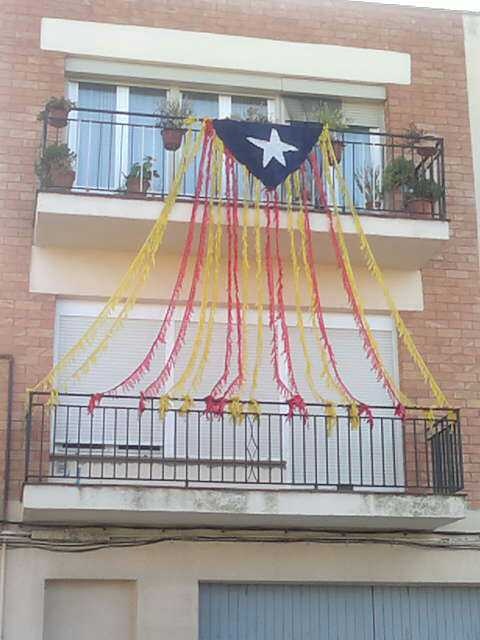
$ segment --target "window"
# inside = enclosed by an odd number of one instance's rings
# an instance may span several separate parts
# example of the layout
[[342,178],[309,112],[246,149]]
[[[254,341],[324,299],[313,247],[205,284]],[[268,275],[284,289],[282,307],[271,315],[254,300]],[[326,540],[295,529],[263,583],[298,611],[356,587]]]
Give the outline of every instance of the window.
[[[121,450],[146,448],[173,458],[185,456],[187,447],[190,458],[232,457],[235,447],[239,458],[246,444],[235,441],[245,433],[229,420],[223,422],[223,431],[206,427],[208,420],[203,414],[188,417],[168,415],[164,423],[156,410],[144,420],[139,420],[135,410],[138,398],[115,401],[116,413],[97,410],[92,417],[75,407],[57,415],[53,443],[55,447],[79,444],[91,455],[90,441],[97,447],[115,447]],[[308,444],[311,455],[306,468],[295,462],[295,451],[300,455],[302,451],[302,431],[286,420],[280,423],[281,428],[268,436],[269,415],[261,416],[258,431],[258,449],[285,463],[288,473],[306,473],[309,480],[316,467],[325,475],[327,464],[330,483],[349,484],[348,480],[358,484],[368,484],[368,473],[373,473],[372,484],[393,484],[393,470],[395,466],[395,485],[402,484],[402,437],[400,429],[372,430],[366,423],[362,427],[363,444],[360,452],[358,437],[352,438],[352,444],[347,447],[349,424],[340,410],[338,432],[334,438],[318,437],[320,451],[315,462],[313,444]],[[135,311],[90,372],[79,380],[70,382],[69,392],[89,394],[110,388],[127,376],[142,359],[156,334],[165,310],[161,306],[137,305]],[[338,366],[348,386],[359,398],[373,405],[390,406],[389,398],[377,379],[365,354],[352,317],[346,314],[328,314],[326,320],[329,336],[334,348]],[[96,303],[66,301],[57,303],[56,357],[60,358],[78,339],[101,307]],[[201,383],[195,395],[203,397],[209,393],[222,374],[225,356],[226,316],[218,312],[210,354]],[[270,360],[270,333],[265,329],[263,354],[256,399],[269,403],[273,415],[286,412],[286,407],[273,406],[280,398],[273,376]],[[397,379],[397,357],[394,331],[390,318],[371,316],[370,322],[384,362],[393,377]],[[286,318],[290,325],[291,345],[297,382],[307,402],[315,402],[305,377],[305,363],[294,314]],[[141,384],[131,390],[130,395],[135,396],[158,374],[168,357],[180,325],[183,309],[179,308],[166,341],[158,350],[150,371]],[[168,388],[177,381],[191,355],[191,348],[198,325],[198,311],[193,317]],[[306,326],[306,337],[314,368],[313,376],[322,395],[335,400],[321,378],[321,361],[317,354],[317,341],[312,329]],[[253,312],[247,320],[246,370],[250,383],[256,352],[256,316]],[[337,457],[337,450],[350,451],[351,458],[348,462]],[[211,436],[203,442],[199,442],[200,425]],[[236,362],[233,358],[230,380],[236,375]],[[247,385],[241,396],[249,397],[250,389]],[[286,366],[282,363],[282,378],[286,380]],[[268,447],[261,439],[272,437]],[[290,447],[281,446],[280,435],[283,431],[282,441]],[[133,411],[122,410],[122,406],[131,407]]]

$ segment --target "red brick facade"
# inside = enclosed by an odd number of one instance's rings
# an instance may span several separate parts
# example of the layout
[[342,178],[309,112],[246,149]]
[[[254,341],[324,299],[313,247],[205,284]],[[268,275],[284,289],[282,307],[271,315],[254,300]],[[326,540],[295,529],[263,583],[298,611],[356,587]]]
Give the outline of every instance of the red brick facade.
[[[423,272],[425,311],[404,315],[419,347],[454,406],[462,409],[466,488],[473,502],[480,504],[480,433],[478,429],[479,393],[480,313],[477,233],[467,97],[462,16],[458,13],[377,5],[337,0],[216,0],[133,0],[60,2],[56,0],[4,0],[2,7],[2,37],[0,41],[0,101],[2,114],[0,130],[0,352],[13,354],[15,360],[14,423],[11,458],[12,496],[17,496],[23,476],[24,444],[24,390],[50,368],[52,357],[54,297],[29,294],[29,267],[36,180],[33,169],[41,130],[35,118],[47,98],[64,92],[64,56],[40,51],[40,21],[42,16],[173,28],[401,51],[412,55],[412,85],[388,87],[387,130],[400,131],[412,121],[445,139],[447,206],[452,238]],[[420,403],[428,403],[428,397],[419,397],[418,390],[424,388],[408,358],[401,351],[401,377],[403,389]]]

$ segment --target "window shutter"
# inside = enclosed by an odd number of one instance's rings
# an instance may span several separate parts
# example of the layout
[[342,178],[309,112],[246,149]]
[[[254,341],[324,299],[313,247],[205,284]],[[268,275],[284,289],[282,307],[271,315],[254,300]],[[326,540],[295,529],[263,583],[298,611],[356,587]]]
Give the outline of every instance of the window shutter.
[[[147,445],[151,440],[151,424],[143,420],[140,431],[136,411],[138,404],[138,398],[115,400],[115,407],[132,407],[133,411],[105,409],[110,403],[106,399],[91,417],[84,406],[80,409],[78,400],[70,396],[65,401],[72,407],[59,407],[54,437],[56,442],[86,442],[133,445],[139,442]],[[112,338],[108,350],[101,355],[90,371],[77,380],[67,376],[74,372],[75,368],[67,372],[65,378],[69,392],[89,394],[103,391],[122,381],[141,361],[158,331],[160,319],[126,319],[122,329]],[[60,313],[57,324],[57,351],[59,359],[73,346],[92,322],[93,317],[85,315],[68,315]],[[130,391],[127,395],[136,396],[153,379],[163,365],[165,358],[165,346],[160,344],[150,371],[138,386]],[[154,437],[158,430],[157,416],[155,416]]]
[[342,106],[346,120],[350,126],[357,126],[383,130],[385,125],[384,116],[384,104],[378,101],[343,101]]

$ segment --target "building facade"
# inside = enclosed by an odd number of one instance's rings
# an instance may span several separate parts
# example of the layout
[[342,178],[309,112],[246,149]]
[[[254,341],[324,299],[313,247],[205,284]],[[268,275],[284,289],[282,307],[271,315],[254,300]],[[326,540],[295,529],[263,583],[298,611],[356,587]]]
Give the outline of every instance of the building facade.
[[[181,640],[255,636],[350,638],[477,638],[480,634],[480,481],[478,473],[479,356],[478,135],[480,21],[474,14],[331,0],[283,2],[135,1],[66,3],[22,0],[6,3],[2,26],[1,213],[0,416],[3,523],[0,581],[0,633],[7,640],[108,638],[150,640],[166,634]],[[141,360],[166,312],[185,242],[199,172],[195,162],[186,170],[152,274],[111,348],[77,379],[73,365],[54,404],[42,390],[27,392],[67,353],[102,310],[159,215],[179,168],[182,149],[171,151],[162,134],[162,112],[170,102],[188,103],[194,116],[289,123],[310,122],[325,105],[345,116],[340,167],[394,301],[451,406],[426,415],[433,402],[398,333],[383,294],[362,260],[348,199],[334,188],[367,317],[389,375],[415,405],[405,420],[398,416],[365,357],[329,242],[329,227],[313,184],[306,188],[327,326],[341,371],[351,387],[375,407],[374,424],[355,427],[350,412],[338,415],[336,429],[329,434],[324,405],[307,420],[287,419],[270,371],[267,344],[257,395],[262,401],[257,420],[208,420],[197,404],[184,415],[176,404],[162,415],[153,400],[138,420],[138,390],[104,403],[95,415],[87,413],[91,394],[114,386]],[[398,184],[387,189],[386,175],[400,159],[430,184],[430,201],[415,207]],[[225,333],[227,293],[220,287],[212,354],[196,393],[202,399],[217,376]],[[40,160],[64,145],[75,154],[73,186],[45,180]],[[300,371],[304,359],[295,311],[295,272],[285,259],[286,322],[291,329],[294,364]],[[155,368],[163,366],[180,327],[188,295],[181,291],[170,330],[155,353]],[[64,96],[74,103],[64,123],[60,114],[36,119],[51,96]],[[253,336],[257,321],[249,295],[248,336]],[[191,358],[194,333],[187,333],[183,360]],[[287,219],[278,233],[288,256]],[[190,325],[199,326],[198,294]],[[313,325],[305,325],[306,341],[314,345]],[[247,361],[255,361],[254,344],[246,343]],[[128,176],[141,179],[136,189],[128,186]],[[315,360],[313,374],[320,380],[321,367]],[[247,191],[247,178],[237,178]]]

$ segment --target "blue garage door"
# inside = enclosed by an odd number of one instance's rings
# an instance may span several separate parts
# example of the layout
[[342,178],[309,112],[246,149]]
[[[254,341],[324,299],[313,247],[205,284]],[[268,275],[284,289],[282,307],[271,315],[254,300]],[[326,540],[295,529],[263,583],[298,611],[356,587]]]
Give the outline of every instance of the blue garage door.
[[200,640],[480,640],[480,589],[471,587],[407,587],[259,584],[206,584],[200,584]]

